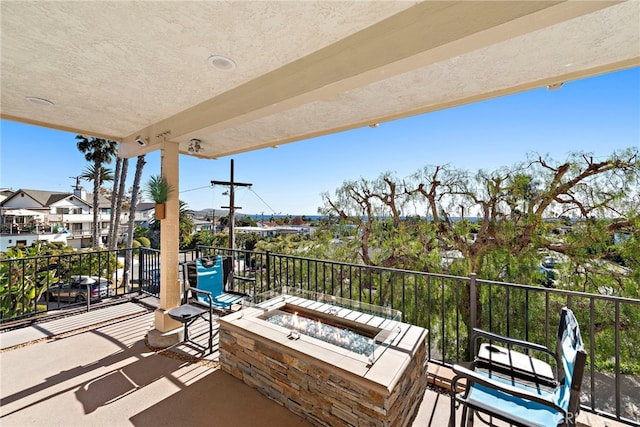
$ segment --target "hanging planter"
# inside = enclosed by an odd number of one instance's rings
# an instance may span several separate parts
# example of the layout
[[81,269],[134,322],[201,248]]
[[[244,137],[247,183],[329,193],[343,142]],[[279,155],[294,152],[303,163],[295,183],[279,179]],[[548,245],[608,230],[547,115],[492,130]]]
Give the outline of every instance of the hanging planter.
[[155,219],[160,220],[165,219],[166,215],[166,204],[164,203],[156,203],[155,206]]
[[172,186],[168,183],[166,179],[159,175],[151,176],[146,186],[146,191],[155,203],[155,217],[158,221],[164,219],[166,215],[166,206],[165,204],[168,199],[169,195],[173,190]]

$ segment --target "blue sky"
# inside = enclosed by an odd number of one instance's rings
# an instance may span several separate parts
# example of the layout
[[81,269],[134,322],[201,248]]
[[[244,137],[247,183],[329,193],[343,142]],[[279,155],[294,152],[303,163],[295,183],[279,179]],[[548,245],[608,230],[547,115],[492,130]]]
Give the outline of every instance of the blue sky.
[[[549,154],[553,159],[564,160],[571,152],[582,151],[604,158],[617,150],[640,145],[640,67],[623,71],[567,83],[560,90],[550,91],[541,89],[385,123],[374,129],[367,127],[215,160],[204,160],[182,155],[180,161],[180,197],[194,210],[228,205],[228,197],[222,195],[223,187],[210,188],[210,180],[229,180],[229,159],[234,158],[235,181],[253,183],[252,190],[238,188],[235,201],[244,214],[269,214],[314,215],[322,203],[321,192],[333,193],[345,181],[361,178],[374,179],[387,170],[406,177],[427,165],[447,164],[472,171],[480,169],[490,170],[524,161],[528,153]],[[75,181],[71,177],[81,174],[88,164],[76,147],[75,134],[0,120],[0,188],[70,191]],[[148,155],[142,182],[160,171],[159,151]],[[133,181],[134,159],[130,165],[128,183]],[[83,182],[84,188],[91,189],[92,183]]]

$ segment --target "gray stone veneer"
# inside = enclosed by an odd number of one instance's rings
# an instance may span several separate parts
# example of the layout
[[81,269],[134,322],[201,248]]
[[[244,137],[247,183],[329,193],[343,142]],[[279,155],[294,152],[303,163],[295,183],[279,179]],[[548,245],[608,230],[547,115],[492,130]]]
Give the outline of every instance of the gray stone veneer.
[[[296,348],[297,342],[284,339],[277,342],[252,332],[250,323],[237,321],[237,316],[231,319],[227,316],[219,320],[220,362],[222,369],[317,426],[409,426],[414,418],[427,385],[427,371],[426,330],[413,326],[403,324],[402,332],[371,368],[366,366],[366,362],[346,363],[344,368],[326,362],[328,357],[314,358],[312,346],[306,345]],[[321,344],[329,349],[334,346]]]

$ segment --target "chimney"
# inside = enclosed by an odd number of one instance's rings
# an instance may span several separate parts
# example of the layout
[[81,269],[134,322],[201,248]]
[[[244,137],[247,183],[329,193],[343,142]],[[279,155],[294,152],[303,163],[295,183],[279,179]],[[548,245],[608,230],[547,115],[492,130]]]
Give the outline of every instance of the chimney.
[[73,194],[81,199],[86,201],[87,194],[85,189],[81,186],[76,186],[74,189]]
[[86,201],[87,194],[83,187],[80,184],[80,180],[81,176],[74,176],[76,177],[71,177],[69,178],[75,179],[75,184],[73,194],[81,199]]

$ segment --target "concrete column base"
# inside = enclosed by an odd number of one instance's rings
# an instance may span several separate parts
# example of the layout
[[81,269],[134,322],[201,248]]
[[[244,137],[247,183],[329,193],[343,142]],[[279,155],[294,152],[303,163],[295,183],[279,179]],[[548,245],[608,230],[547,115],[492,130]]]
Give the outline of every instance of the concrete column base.
[[161,309],[157,309],[154,313],[154,328],[147,333],[147,339],[150,346],[158,348],[165,348],[176,344],[184,340],[184,327],[182,323],[175,320],[168,316],[165,310]]
[[176,344],[184,340],[184,328],[178,328],[172,331],[162,332],[156,329],[152,329],[147,332],[147,341],[150,346],[156,348],[166,348]]

